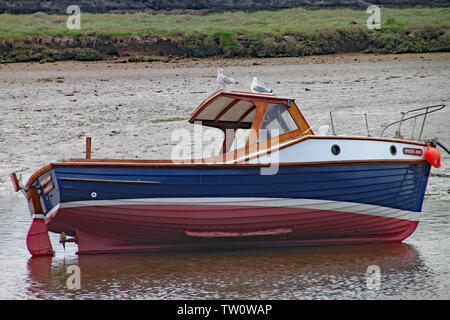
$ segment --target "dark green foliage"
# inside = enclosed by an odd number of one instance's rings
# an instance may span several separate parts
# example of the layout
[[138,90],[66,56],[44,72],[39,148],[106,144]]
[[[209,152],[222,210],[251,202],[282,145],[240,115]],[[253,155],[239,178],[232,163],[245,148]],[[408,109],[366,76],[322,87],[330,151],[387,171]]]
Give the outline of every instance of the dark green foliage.
[[43,45],[31,44],[21,44],[14,48],[7,54],[0,57],[2,62],[6,63],[21,62],[50,62],[72,60],[89,61],[102,60],[103,58],[96,50],[89,48],[77,48],[73,49],[69,48],[65,48],[60,50],[51,49]]
[[200,57],[198,58],[209,57],[219,55],[223,52],[222,51],[219,38],[215,36],[211,35],[203,34],[198,32],[194,32],[183,35],[182,39],[178,44],[178,49],[187,57]]
[[55,56],[57,55],[57,51],[53,50],[41,45],[32,44],[30,45],[21,45],[16,48],[13,48],[8,54],[4,56],[2,60],[5,62],[23,62],[44,61],[49,59],[55,60]]
[[97,50],[90,48],[75,48],[75,60],[84,61],[93,61],[102,60],[103,58]]

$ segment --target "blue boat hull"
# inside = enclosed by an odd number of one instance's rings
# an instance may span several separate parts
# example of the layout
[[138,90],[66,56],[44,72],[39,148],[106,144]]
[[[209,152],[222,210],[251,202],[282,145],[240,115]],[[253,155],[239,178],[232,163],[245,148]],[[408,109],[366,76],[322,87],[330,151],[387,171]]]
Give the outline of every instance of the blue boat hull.
[[330,200],[361,203],[388,207],[416,212],[420,212],[431,165],[424,162],[412,164],[377,164],[280,167],[277,175],[261,175],[258,167],[230,168],[164,168],[150,167],[146,168],[72,167],[53,168],[52,175],[57,181],[59,196],[54,199],[47,197],[45,203],[49,209],[60,203],[95,200],[158,198],[232,197],[291,198]]

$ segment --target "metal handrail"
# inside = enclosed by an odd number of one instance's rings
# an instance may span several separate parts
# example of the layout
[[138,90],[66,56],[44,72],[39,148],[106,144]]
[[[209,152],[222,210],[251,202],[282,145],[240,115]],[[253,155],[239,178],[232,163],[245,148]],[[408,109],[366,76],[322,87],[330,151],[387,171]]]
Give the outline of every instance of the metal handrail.
[[[402,113],[402,118],[398,121],[391,123],[384,127],[380,136],[382,137],[387,128],[399,123],[398,134],[400,137],[402,123],[408,120],[412,119],[416,119],[421,116],[424,116],[420,132],[418,139],[420,141],[425,123],[427,115],[431,113],[436,112],[446,107],[446,105],[440,104],[441,105],[436,105],[425,107],[415,109],[407,111]],[[404,117],[408,114],[415,112],[421,111],[422,110],[426,110],[423,113],[406,118]],[[415,124],[414,123],[414,127],[413,132],[415,128]],[[429,112],[430,109],[434,109],[430,111]]]

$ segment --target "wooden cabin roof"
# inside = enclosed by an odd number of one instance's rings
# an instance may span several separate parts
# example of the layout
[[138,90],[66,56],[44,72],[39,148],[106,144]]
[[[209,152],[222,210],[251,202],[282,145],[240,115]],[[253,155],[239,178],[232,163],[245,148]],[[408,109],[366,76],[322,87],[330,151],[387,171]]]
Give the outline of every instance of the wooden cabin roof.
[[194,112],[188,122],[193,123],[197,121],[201,121],[203,125],[226,129],[229,128],[242,128],[246,129],[250,128],[257,112],[255,104],[259,102],[291,105],[294,99],[284,98],[273,95],[234,91],[231,92],[217,91],[200,104]]

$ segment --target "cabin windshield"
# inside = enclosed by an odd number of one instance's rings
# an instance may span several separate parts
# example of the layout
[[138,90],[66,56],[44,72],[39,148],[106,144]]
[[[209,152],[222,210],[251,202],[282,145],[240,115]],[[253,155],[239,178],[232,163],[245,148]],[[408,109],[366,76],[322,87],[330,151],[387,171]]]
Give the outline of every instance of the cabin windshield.
[[298,129],[297,125],[287,109],[284,104],[269,104],[267,108],[266,114],[260,130],[259,141],[267,139]]

